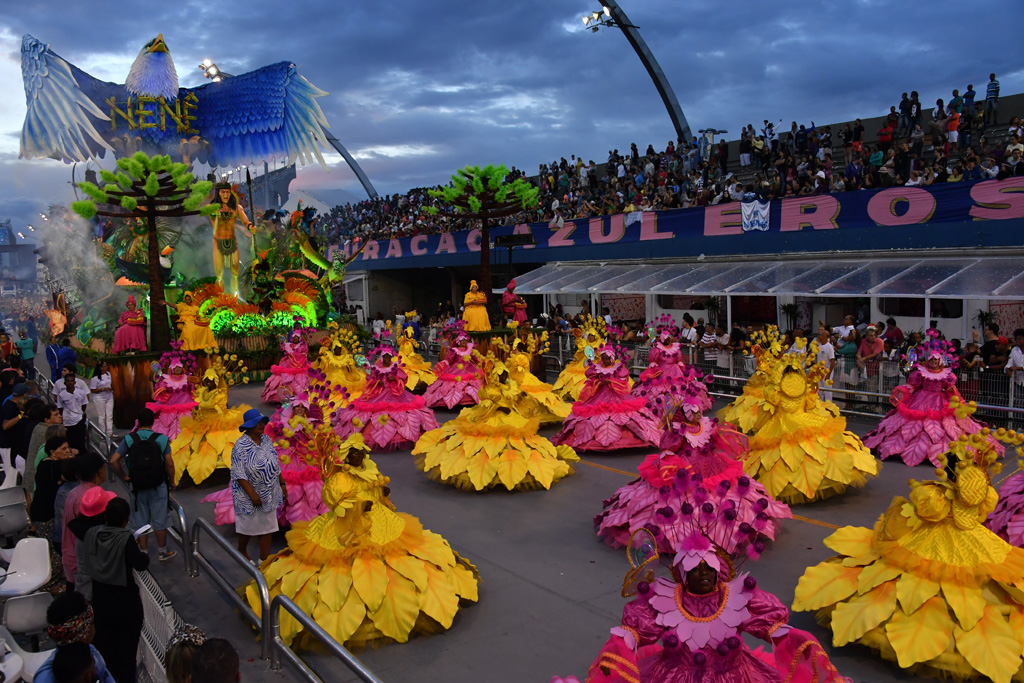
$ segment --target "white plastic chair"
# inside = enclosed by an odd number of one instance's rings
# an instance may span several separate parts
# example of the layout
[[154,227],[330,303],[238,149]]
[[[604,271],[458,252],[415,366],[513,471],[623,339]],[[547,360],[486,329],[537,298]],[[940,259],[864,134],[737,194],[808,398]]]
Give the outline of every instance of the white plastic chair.
[[30,636],[33,651],[39,651],[39,635],[45,631],[48,625],[46,617],[47,609],[53,601],[53,595],[47,592],[37,592],[29,595],[12,597],[5,602],[3,609],[3,625],[13,633]]
[[28,513],[24,501],[12,504],[4,505],[0,506],[0,537],[10,537],[15,536],[26,530],[29,525]]
[[4,488],[0,489],[0,507],[4,507],[16,504],[24,504],[26,499],[24,492],[20,487],[15,488]]
[[31,682],[38,671],[55,651],[54,649],[38,652],[27,652],[21,648],[7,629],[0,625],[0,640],[4,640],[13,654],[18,656],[22,659],[23,665],[21,676],[24,680]]
[[51,570],[48,540],[40,538],[25,538],[18,542],[6,576],[0,584],[0,598],[25,595],[35,592],[49,581],[51,577]]

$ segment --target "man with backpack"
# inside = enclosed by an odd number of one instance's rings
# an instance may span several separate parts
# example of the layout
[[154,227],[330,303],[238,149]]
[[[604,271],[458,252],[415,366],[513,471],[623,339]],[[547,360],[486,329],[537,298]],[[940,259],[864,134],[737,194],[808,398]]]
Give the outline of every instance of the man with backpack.
[[[125,436],[109,462],[114,470],[131,488],[131,526],[138,529],[149,523],[154,531],[158,545],[158,559],[163,562],[175,556],[176,552],[166,547],[168,520],[168,494],[173,487],[174,469],[168,436],[152,431],[155,417],[152,410],[145,408],[138,414],[138,429]],[[147,535],[139,537],[139,545],[142,552],[147,552]]]

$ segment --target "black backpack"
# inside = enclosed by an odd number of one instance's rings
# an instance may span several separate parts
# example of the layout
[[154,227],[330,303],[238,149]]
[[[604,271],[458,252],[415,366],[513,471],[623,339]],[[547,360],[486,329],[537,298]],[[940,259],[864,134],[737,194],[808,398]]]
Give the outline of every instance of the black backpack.
[[157,441],[159,434],[152,432],[149,437],[142,439],[137,432],[133,432],[125,438],[132,438],[127,453],[127,464],[130,480],[135,491],[154,489],[166,482],[166,473],[164,453]]

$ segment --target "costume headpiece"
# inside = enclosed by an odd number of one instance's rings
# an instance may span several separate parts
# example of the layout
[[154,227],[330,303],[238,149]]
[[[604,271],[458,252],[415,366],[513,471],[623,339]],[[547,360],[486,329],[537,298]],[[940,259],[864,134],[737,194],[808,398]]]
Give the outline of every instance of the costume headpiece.
[[136,305],[137,303],[135,298],[134,295],[129,295],[129,296],[126,301],[126,305],[131,304]]
[[168,641],[167,646],[168,650],[174,646],[186,643],[195,647],[199,647],[203,645],[207,638],[205,633],[196,626],[186,623],[177,627]]
[[517,285],[517,281],[513,278],[514,279],[510,280],[506,287],[506,289],[510,290],[514,290]]
[[93,608],[88,604],[84,611],[59,624],[50,624],[47,628],[47,633],[57,646],[86,642],[94,627],[95,622]]
[[233,191],[233,185],[228,182],[219,182],[214,185],[214,190],[218,192],[221,190],[229,190]]

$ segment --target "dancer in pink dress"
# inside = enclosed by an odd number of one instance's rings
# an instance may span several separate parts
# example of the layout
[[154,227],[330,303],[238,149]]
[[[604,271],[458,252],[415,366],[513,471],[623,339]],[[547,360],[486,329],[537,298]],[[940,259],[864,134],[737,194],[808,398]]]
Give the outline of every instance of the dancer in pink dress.
[[662,437],[657,419],[647,407],[646,398],[630,396],[628,356],[620,347],[605,345],[598,352],[597,357],[588,363],[585,373],[587,379],[578,401],[572,404],[572,412],[564,421],[562,429],[551,440],[554,445],[564,444],[578,451],[606,451],[632,448],[657,446]]
[[594,518],[598,536],[612,547],[622,547],[639,528],[656,527],[663,547],[671,552],[678,550],[680,542],[701,522],[702,506],[708,502],[722,507],[731,524],[715,526],[707,531],[715,542],[735,552],[736,531],[754,534],[754,541],[740,548],[750,555],[758,555],[764,548],[762,537],[774,540],[779,520],[792,518],[792,513],[787,505],[773,499],[759,482],[745,475],[742,464],[747,452],[747,439],[730,425],[705,416],[700,412],[701,398],[695,388],[690,388],[662,440],[660,453],[649,455],[639,467],[641,477],[622,487],[604,502],[604,510]]
[[[926,344],[911,351],[907,360],[912,369],[906,385],[896,386],[889,400],[895,407],[880,422],[877,428],[864,437],[864,444],[873,450],[882,459],[898,454],[907,465],[915,466],[927,459],[933,466],[940,466],[938,456],[948,450],[949,443],[967,435],[981,431],[986,425],[967,414],[957,415],[957,405],[964,403],[955,386],[956,378],[953,371],[957,361],[955,352],[947,342],[934,338]],[[1004,450],[1003,445],[989,437],[1000,456]]]
[[173,441],[180,431],[179,423],[183,416],[189,415],[198,404],[193,398],[193,385],[197,368],[195,357],[190,353],[181,351],[182,342],[178,341],[171,341],[172,351],[163,353],[159,362],[160,373],[157,379],[152,402],[147,402],[146,407],[153,411],[155,416],[153,431],[166,435],[169,441]]
[[[624,606],[621,625],[610,630],[610,637],[591,666],[586,679],[588,683],[819,683],[850,681],[839,674],[818,641],[811,634],[788,626],[788,610],[777,597],[759,588],[755,579],[747,573],[737,573],[729,554],[698,532],[689,535],[676,553],[664,549],[643,529],[631,540],[629,554],[631,569],[624,582],[622,597],[636,597]],[[772,652],[754,651],[744,642],[744,633],[772,644]],[[579,683],[577,678],[555,678],[552,682]]]
[[476,362],[473,355],[474,344],[468,334],[463,331],[465,323],[459,319],[458,324],[444,330],[445,337],[450,343],[445,357],[433,367],[437,380],[427,388],[423,396],[426,405],[431,408],[445,408],[450,410],[459,405],[476,405],[478,401],[478,393],[483,381],[483,374]]
[[389,347],[379,347],[374,351],[368,379],[363,394],[331,416],[335,433],[344,440],[356,432],[361,433],[367,446],[373,451],[389,451],[411,447],[423,433],[438,428],[438,424],[432,411],[426,407],[422,396],[415,395],[406,389],[407,376],[396,351]]
[[[308,395],[302,394],[277,410],[264,431],[274,443],[280,460],[281,472],[287,491],[286,503],[278,511],[279,524],[289,526],[298,521],[309,521],[328,511],[321,498],[322,480],[320,476],[318,456],[313,439],[317,426],[323,421],[320,400],[311,400]],[[235,524],[235,516],[231,489],[229,487],[203,498],[202,502],[215,503],[215,523],[219,525]]]
[[288,341],[282,340],[281,345],[283,356],[281,362],[271,366],[272,374],[265,384],[261,398],[264,403],[283,403],[308,391],[310,380],[309,370],[311,365],[308,359],[308,346],[304,330],[296,329],[289,334]]
[[147,351],[146,336],[146,316],[144,312],[136,308],[137,304],[134,295],[129,295],[126,305],[127,310],[119,316],[119,325],[115,332],[114,341],[110,351],[115,354],[136,351]]
[[658,328],[658,336],[652,342],[648,358],[649,362],[648,368],[642,372],[632,391],[634,397],[644,398],[652,412],[659,418],[664,417],[667,407],[679,403],[682,396],[691,385],[697,390],[700,398],[700,408],[703,413],[711,410],[713,402],[704,383],[705,379],[703,373],[694,366],[686,363],[684,351],[676,336],[677,330],[669,317],[668,321]]

